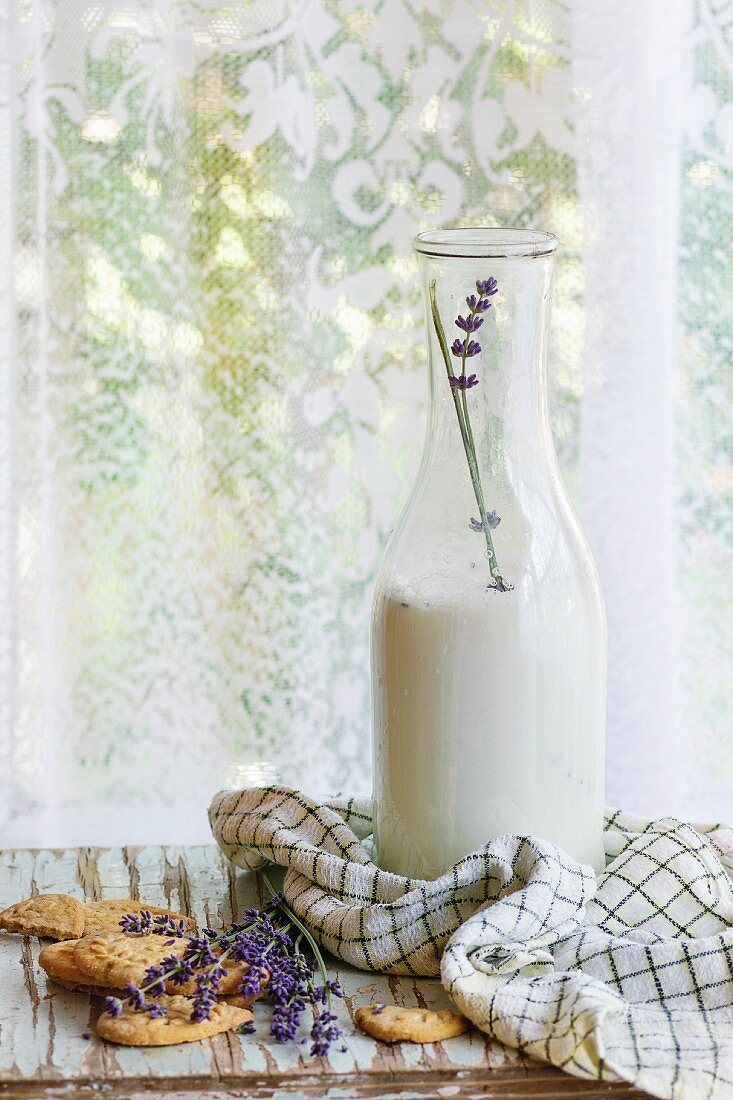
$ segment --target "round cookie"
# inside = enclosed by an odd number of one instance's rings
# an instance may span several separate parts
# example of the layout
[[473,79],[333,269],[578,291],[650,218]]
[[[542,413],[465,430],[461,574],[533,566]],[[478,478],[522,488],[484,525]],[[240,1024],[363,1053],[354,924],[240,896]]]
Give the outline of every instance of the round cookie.
[[188,944],[187,939],[157,935],[138,935],[120,931],[95,934],[83,937],[74,945],[75,964],[90,983],[120,989],[129,983],[138,985],[142,983],[147,969],[152,966],[157,966],[168,956],[182,956]]
[[109,987],[99,986],[90,984],[88,977],[79,969],[76,963],[74,950],[77,940],[65,940],[45,946],[41,951],[39,957],[39,963],[51,980],[66,989],[91,995],[104,996],[116,992]]
[[472,1023],[464,1017],[448,1010],[434,1011],[418,1008],[406,1008],[394,1005],[370,1005],[360,1007],[356,1012],[354,1018],[357,1025],[374,1038],[387,1043],[405,1041],[422,1044],[436,1042],[459,1035],[471,1029]]
[[43,894],[14,904],[0,913],[0,928],[25,935],[47,937],[58,940],[76,939],[84,934],[85,918],[85,905],[67,894]]
[[252,1019],[252,1012],[219,1002],[213,1006],[210,1020],[195,1022],[190,1019],[194,1001],[179,995],[156,998],[156,1002],[167,1007],[166,1017],[152,1018],[145,1012],[133,1011],[126,1005],[117,1019],[105,1012],[100,1017],[97,1023],[97,1033],[106,1040],[120,1044],[136,1046],[163,1046],[200,1040],[238,1027]]
[[82,935],[111,931],[117,932],[121,931],[119,921],[129,913],[137,915],[144,910],[149,911],[153,917],[164,915],[169,916],[176,921],[183,920],[186,932],[192,932],[196,930],[195,921],[191,917],[163,908],[155,906],[133,899],[107,899],[87,904],[85,908],[85,926]]

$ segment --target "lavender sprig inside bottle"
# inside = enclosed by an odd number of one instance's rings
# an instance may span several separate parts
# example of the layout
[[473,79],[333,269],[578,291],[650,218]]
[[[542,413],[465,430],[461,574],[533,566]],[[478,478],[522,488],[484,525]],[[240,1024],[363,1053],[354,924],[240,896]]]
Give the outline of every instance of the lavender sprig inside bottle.
[[[469,523],[471,529],[484,534],[491,578],[488,587],[501,592],[508,592],[512,586],[505,581],[499,569],[491,531],[499,525],[501,519],[494,510],[488,511],[485,502],[467,397],[468,392],[480,384],[477,372],[467,373],[467,361],[479,355],[483,349],[481,343],[472,337],[484,325],[485,315],[492,307],[491,298],[499,292],[496,278],[475,281],[475,293],[470,293],[465,300],[468,308],[465,315],[459,314],[455,319],[455,326],[466,336],[454,339],[449,350],[437,302],[435,280],[430,285],[431,308],[434,326],[445,364],[479,514],[479,519],[471,517]],[[460,362],[460,371],[454,372],[451,355]]]

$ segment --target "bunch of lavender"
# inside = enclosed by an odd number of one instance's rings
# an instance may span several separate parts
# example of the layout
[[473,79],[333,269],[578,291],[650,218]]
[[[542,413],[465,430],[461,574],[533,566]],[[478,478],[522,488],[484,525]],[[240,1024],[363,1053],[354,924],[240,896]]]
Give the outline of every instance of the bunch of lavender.
[[[473,337],[483,325],[485,313],[492,307],[491,299],[498,291],[497,281],[493,277],[484,281],[478,280],[475,284],[476,294],[472,293],[465,298],[468,309],[466,316],[458,315],[454,325],[466,335],[454,340],[449,350],[447,340],[437,304],[435,279],[430,283],[430,295],[432,319],[445,364],[480,518],[469,520],[471,528],[484,534],[491,578],[489,587],[502,592],[510,591],[512,586],[505,581],[499,570],[491,531],[500,524],[500,518],[495,511],[487,511],[480,475],[466,393],[480,383],[476,373],[467,373],[467,361],[482,352],[481,344]],[[460,369],[457,374],[454,370],[452,356],[459,361]]]
[[[304,1013],[309,1008],[312,1015],[310,1034],[312,1056],[324,1056],[342,1034],[332,1010],[332,998],[344,996],[338,983],[329,979],[319,948],[305,927],[285,903],[282,894],[275,892],[267,876],[262,876],[273,897],[263,909],[247,908],[240,920],[221,932],[206,928],[198,935],[190,935],[181,957],[172,954],[147,970],[142,985],[127,984],[123,997],[106,997],[105,1010],[117,1018],[125,1005],[154,1017],[166,1016],[166,1008],[160,999],[166,991],[166,982],[180,987],[193,979],[195,986],[191,1018],[195,1021],[209,1020],[223,978],[227,973],[226,961],[248,964],[249,968],[238,988],[245,997],[256,997],[264,986],[265,996],[274,1004],[270,1032],[280,1042],[294,1041]],[[165,935],[173,947],[175,937],[184,936],[183,924],[163,915],[154,917],[144,909],[140,914],[128,914],[119,922],[123,931],[143,935]],[[242,1029],[250,1034],[255,1029],[250,1022]],[[321,985],[314,980],[316,969],[321,975]]]

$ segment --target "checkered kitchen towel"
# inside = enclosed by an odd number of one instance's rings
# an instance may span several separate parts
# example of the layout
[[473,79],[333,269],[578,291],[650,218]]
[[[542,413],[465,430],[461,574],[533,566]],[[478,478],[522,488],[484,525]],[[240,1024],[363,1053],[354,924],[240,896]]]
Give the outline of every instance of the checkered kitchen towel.
[[435,882],[409,880],[377,869],[362,842],[372,832],[369,806],[352,800],[316,802],[287,787],[271,787],[218,793],[209,809],[213,833],[224,852],[240,867],[254,869],[268,859],[287,868],[284,890],[289,903],[327,950],[360,968],[394,974],[438,975],[458,1008],[486,1033],[521,1051],[583,1077],[630,1082],[655,1096],[693,1100],[733,1096],[733,831],[718,825],[694,828],[671,818],[647,822],[626,814],[611,812],[606,821],[607,871],[598,879],[551,844],[530,837],[502,836],[465,858]]

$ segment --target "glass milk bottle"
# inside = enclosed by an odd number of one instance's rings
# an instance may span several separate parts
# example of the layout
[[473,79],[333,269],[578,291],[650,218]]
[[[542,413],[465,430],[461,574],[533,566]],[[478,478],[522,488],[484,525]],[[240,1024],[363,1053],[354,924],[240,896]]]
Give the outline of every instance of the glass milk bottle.
[[602,599],[592,558],[561,481],[549,426],[545,381],[550,297],[556,238],[546,233],[513,229],[459,229],[422,234],[416,239],[426,311],[429,355],[429,415],[422,462],[412,492],[389,543],[377,578],[372,617],[372,664],[375,840],[377,861],[385,869],[412,877],[433,879],[465,855],[501,834],[531,834],[555,843],[579,861],[603,870],[603,806],[606,632]]

